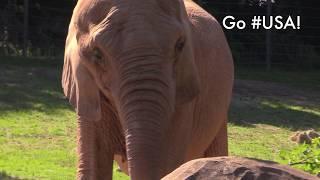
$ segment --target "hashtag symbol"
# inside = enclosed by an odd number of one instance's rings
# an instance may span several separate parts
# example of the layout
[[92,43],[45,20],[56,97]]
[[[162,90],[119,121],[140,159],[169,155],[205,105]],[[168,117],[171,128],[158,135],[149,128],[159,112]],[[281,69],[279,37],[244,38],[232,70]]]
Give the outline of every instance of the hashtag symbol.
[[253,29],[259,29],[261,25],[261,21],[262,21],[260,16],[254,16],[253,20],[252,18],[252,23],[251,24]]

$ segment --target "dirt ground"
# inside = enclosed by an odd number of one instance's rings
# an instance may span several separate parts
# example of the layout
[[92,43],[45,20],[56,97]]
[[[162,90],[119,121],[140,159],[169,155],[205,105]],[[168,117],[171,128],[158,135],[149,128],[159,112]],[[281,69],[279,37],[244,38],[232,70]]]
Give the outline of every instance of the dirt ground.
[[265,98],[273,100],[288,101],[300,106],[311,105],[320,108],[320,93],[312,90],[308,90],[283,84],[278,83],[261,81],[247,80],[236,80],[234,86],[234,90],[233,92],[235,97],[250,98]]

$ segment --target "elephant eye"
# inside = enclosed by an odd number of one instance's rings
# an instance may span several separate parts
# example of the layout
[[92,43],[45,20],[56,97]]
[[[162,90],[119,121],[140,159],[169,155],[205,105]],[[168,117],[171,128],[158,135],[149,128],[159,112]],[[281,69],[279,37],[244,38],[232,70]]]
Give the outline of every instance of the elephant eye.
[[98,48],[94,48],[93,51],[93,56],[92,54],[93,61],[97,63],[101,63],[103,61],[103,57],[102,53]]
[[181,52],[183,49],[185,45],[185,39],[183,38],[179,38],[177,42],[176,41],[175,50],[177,52]]

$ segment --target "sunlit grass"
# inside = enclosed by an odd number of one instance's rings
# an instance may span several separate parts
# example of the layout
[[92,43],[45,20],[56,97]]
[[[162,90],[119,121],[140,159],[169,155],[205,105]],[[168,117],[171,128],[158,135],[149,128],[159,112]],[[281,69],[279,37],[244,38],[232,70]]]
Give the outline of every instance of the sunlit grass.
[[[259,97],[252,93],[250,97],[245,97],[238,95],[234,96],[230,112],[230,122],[228,127],[229,133],[229,146],[230,154],[267,160],[280,161],[279,154],[280,150],[285,149],[291,149],[295,144],[290,141],[289,137],[297,130],[305,130],[313,128],[318,131],[320,130],[320,102],[312,101],[306,106],[298,105],[294,102],[290,98],[286,99],[274,97]],[[309,103],[307,101],[303,103]]]
[[281,149],[287,149],[293,145],[288,139],[288,138],[292,132],[288,130],[282,128],[278,128],[274,126],[262,124],[255,124],[250,127],[244,127],[235,125],[230,123],[228,128],[229,132],[229,150],[231,155],[234,155],[246,157],[251,157],[260,159],[271,160],[278,160],[278,154]]
[[[40,67],[41,73],[38,68],[8,65],[10,66],[0,67],[0,179],[12,177],[17,177],[25,179],[37,179],[64,180],[75,179],[76,165],[76,117],[74,112],[65,99],[64,99],[60,85],[60,72],[53,67]],[[114,179],[129,179],[118,172],[114,171]]]
[[260,104],[271,107],[272,108],[285,108],[289,110],[296,111],[298,111],[308,113],[313,115],[318,116],[320,117],[320,108],[309,108],[311,107],[307,108],[303,106],[293,105],[292,105],[284,103],[278,103],[280,102],[276,103],[267,101],[264,101]]
[[[35,68],[31,66],[19,65],[12,65],[8,64],[0,67],[0,179],[6,177],[16,177],[32,179],[68,179],[75,179],[76,165],[76,128],[75,113],[64,98],[61,92],[60,81],[60,72],[53,66],[42,67],[38,63]],[[278,157],[278,153],[280,149],[288,149],[294,145],[288,139],[292,132],[301,129],[314,128],[319,130],[320,126],[320,105],[314,102],[307,106],[303,105],[299,105],[290,101],[264,98],[258,97],[246,97],[234,96],[230,112],[229,135],[229,142],[230,154],[277,161]],[[129,179],[124,175],[116,171],[114,167],[114,179],[118,180]]]

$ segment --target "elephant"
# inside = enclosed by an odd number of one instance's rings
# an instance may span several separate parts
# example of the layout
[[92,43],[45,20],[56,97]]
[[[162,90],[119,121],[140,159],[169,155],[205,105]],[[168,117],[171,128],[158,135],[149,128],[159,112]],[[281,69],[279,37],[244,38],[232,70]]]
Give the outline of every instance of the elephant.
[[114,159],[118,163],[123,172],[127,173],[132,180],[152,180],[161,178],[185,162],[197,158],[217,156],[224,156],[228,154],[227,127],[228,111],[231,99],[234,75],[234,68],[232,55],[222,28],[216,19],[191,0],[78,0],[73,12],[66,41],[62,80],[63,92],[75,110],[77,117],[77,151],[78,155],[77,174],[77,179],[85,180],[98,179],[112,179],[112,172]]

